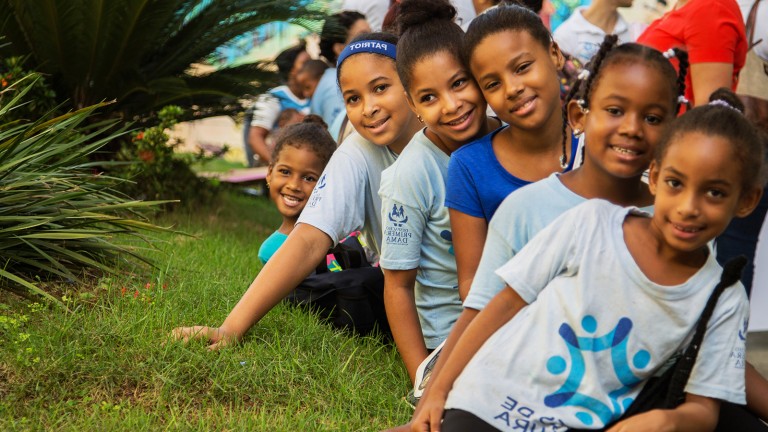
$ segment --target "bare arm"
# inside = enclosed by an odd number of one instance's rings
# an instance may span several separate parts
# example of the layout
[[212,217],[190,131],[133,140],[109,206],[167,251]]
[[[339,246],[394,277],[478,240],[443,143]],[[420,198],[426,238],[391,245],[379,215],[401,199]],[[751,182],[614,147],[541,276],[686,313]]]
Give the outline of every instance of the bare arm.
[[708,103],[709,96],[716,90],[722,87],[731,88],[732,84],[733,65],[729,63],[696,63],[690,65],[690,70],[695,106],[703,105]]
[[462,301],[465,299],[469,291],[480,261],[488,229],[488,225],[485,219],[471,216],[459,211],[453,209],[449,209],[450,221],[457,267],[457,273],[459,289],[459,294]]
[[747,408],[764,421],[768,421],[768,382],[754,367],[751,363],[747,362],[746,369],[746,376],[745,380],[746,388]]
[[385,281],[384,290],[384,302],[388,320],[396,344],[412,382],[414,381],[417,368],[428,355],[423,336],[415,304],[414,289],[417,270],[391,270],[383,269]]
[[614,425],[608,432],[663,432],[667,431],[684,432],[693,432],[712,431],[716,428],[719,412],[720,404],[718,400],[697,395],[687,394],[685,402],[673,410],[654,410],[633,416]]
[[454,382],[467,364],[489,337],[510,320],[527,304],[513,289],[505,287],[469,324],[447,359],[440,358],[444,363],[439,375],[433,377],[430,383],[429,394],[425,394],[419,405],[419,410],[412,422],[411,427],[413,431],[427,431],[438,432],[440,428],[445,402]]
[[298,224],[291,233],[288,238],[267,263],[219,328],[197,326],[176,328],[172,333],[174,338],[186,340],[193,339],[208,339],[212,344],[210,349],[216,349],[242,338],[244,334],[312,272],[325,256],[332,243],[330,237],[315,227],[305,224]]
[[266,163],[271,163],[271,153],[267,145],[266,140],[269,133],[267,129],[257,126],[250,126],[249,132],[248,143],[255,155],[258,155],[259,158]]

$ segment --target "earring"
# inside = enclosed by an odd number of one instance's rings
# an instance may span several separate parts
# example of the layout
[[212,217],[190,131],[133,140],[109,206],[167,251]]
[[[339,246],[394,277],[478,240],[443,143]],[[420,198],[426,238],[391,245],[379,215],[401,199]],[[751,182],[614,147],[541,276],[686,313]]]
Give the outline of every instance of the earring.
[[270,187],[270,185],[269,181],[266,181],[266,186],[268,190]]
[[583,132],[582,130],[578,128],[574,128],[573,131],[572,130],[574,136],[579,137]]
[[577,104],[582,112],[582,113],[586,114],[589,113],[589,109],[588,108],[585,100],[583,99],[578,99],[577,102]]
[[416,116],[418,120],[422,123],[424,123],[423,118],[419,115],[417,114]]

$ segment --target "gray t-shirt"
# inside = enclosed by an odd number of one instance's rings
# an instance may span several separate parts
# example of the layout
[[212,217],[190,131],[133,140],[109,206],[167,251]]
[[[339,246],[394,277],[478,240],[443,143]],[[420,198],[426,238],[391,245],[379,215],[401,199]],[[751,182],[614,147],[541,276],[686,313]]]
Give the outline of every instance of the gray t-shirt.
[[432,144],[422,130],[415,135],[395,163],[383,173],[379,193],[382,203],[383,240],[380,264],[382,268],[393,270],[406,270],[417,269],[416,283],[414,295],[423,335],[427,348],[434,349],[446,338],[461,311],[451,230],[448,209],[445,205],[446,186],[445,181],[448,168],[449,156]]
[[361,230],[370,247],[378,254],[380,250],[381,240],[381,202],[378,195],[382,171],[394,163],[398,156],[386,146],[378,146],[366,140],[355,132],[344,141],[334,153],[317,183],[308,201],[297,222],[311,225],[327,234],[335,244],[354,231]]

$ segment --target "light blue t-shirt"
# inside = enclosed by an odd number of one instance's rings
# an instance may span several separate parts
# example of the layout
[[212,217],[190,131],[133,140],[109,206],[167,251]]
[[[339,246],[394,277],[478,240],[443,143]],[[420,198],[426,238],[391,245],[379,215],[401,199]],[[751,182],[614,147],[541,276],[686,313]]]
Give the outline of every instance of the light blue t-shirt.
[[267,262],[282,245],[284,243],[288,236],[278,231],[273,232],[261,245],[258,252],[258,257],[262,264],[266,264]]
[[327,125],[331,126],[340,112],[345,111],[344,103],[340,89],[337,83],[336,67],[326,69],[318,83],[310,103],[310,113],[321,116]]
[[[531,183],[515,176],[506,170],[497,159],[493,149],[492,142],[494,136],[508,126],[504,126],[485,136],[456,150],[451,157],[447,186],[446,206],[471,216],[485,219],[489,221],[502,201],[511,193]],[[570,155],[576,155],[579,142],[578,138],[572,137]],[[569,157],[568,166],[564,171],[569,171],[574,168],[574,157]]]
[[[519,252],[539,232],[562,214],[588,200],[564,186],[559,178],[559,174],[555,173],[545,179],[524,187],[509,195],[501,204],[489,224],[487,237],[481,259],[470,290],[464,303],[464,307],[480,310],[484,309],[490,300],[504,288],[505,283],[495,272]],[[641,209],[649,213],[653,211],[653,206]]]
[[444,206],[446,189],[445,181],[450,157],[431,143],[423,130],[416,134],[393,165],[382,173],[381,187],[379,192],[382,202],[383,235],[380,267],[391,270],[405,270],[418,269],[414,296],[425,342],[428,349],[434,349],[446,338],[461,311],[448,208]]

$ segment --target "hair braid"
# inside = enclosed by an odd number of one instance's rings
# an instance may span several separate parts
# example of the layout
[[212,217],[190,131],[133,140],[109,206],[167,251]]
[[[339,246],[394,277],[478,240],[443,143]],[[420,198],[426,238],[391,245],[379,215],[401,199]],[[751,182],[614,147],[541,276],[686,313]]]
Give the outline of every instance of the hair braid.
[[679,112],[681,105],[685,104],[686,108],[690,110],[690,101],[684,100],[686,91],[686,79],[689,67],[688,55],[687,51],[678,48],[674,48],[675,56],[677,57],[679,65],[678,70],[677,86],[678,88],[678,101],[676,107],[676,112]]
[[614,34],[606,35],[597,52],[587,66],[589,71],[589,75],[586,81],[581,98],[584,101],[582,107],[586,109],[589,105],[589,99],[593,84],[600,70],[602,64],[605,57],[611,50],[617,46],[618,40],[618,36]]

